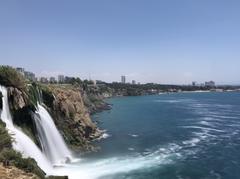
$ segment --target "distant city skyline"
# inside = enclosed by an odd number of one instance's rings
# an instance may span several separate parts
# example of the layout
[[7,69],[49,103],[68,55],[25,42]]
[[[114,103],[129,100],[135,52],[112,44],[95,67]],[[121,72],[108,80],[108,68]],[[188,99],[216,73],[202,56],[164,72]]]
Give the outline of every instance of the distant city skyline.
[[[77,79],[87,80],[78,76],[65,76],[62,74],[58,74],[57,78],[54,76],[46,77],[48,76],[42,76],[36,77],[38,76],[34,73],[30,71],[28,71],[24,68],[20,67],[16,67],[10,66],[10,67],[14,68],[22,75],[27,79],[34,82],[48,83],[52,83],[52,84],[56,83],[63,84],[67,84],[72,83],[72,81],[75,77],[75,79],[79,78]],[[203,83],[197,83],[196,81],[192,81],[192,84],[182,84],[187,86],[202,87],[214,87],[222,85],[220,84],[215,84],[215,82],[213,81],[206,81]],[[128,84],[135,85],[140,85],[141,83],[136,81],[136,80],[131,79],[131,81],[128,81],[126,76],[124,75],[122,75],[120,79],[120,81],[114,81],[110,83],[120,83],[130,85]],[[97,85],[97,81],[102,82],[102,80],[91,79],[89,76],[89,79],[86,79],[92,81],[95,87]],[[145,83],[143,84],[148,84],[146,83]],[[104,82],[106,82],[105,80]],[[160,84],[159,82],[158,84]],[[171,85],[170,83],[169,85]]]
[[180,1],[176,0],[169,1],[157,0],[125,0],[121,1],[107,0],[80,1],[72,0],[68,1],[46,0],[38,1],[24,0],[0,1],[0,64],[21,67],[33,72],[39,77],[43,76],[56,78],[61,74],[68,76],[76,76],[86,79],[90,78],[108,82],[119,81],[122,75],[126,76],[130,83],[134,80],[143,83],[180,84],[190,84],[194,81],[201,83],[212,80],[219,84],[240,84],[240,69],[240,26],[239,22],[240,16],[240,1],[208,0],[196,1],[184,0]]

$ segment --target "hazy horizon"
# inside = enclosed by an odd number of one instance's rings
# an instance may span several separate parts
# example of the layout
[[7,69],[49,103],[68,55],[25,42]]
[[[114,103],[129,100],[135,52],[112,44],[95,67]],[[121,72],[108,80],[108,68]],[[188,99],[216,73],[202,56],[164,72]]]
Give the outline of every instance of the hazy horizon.
[[44,0],[40,2],[27,0],[19,1],[0,1],[0,64],[24,68],[35,73],[39,76],[56,76],[60,74],[71,76],[78,76],[83,79],[91,78],[108,82],[120,81],[120,75],[126,75],[128,83],[132,80],[143,83],[152,82],[166,84],[189,84],[193,81],[200,83],[212,80],[219,84],[240,84],[239,76],[240,56],[240,26],[239,22],[240,14],[239,8],[240,2],[232,0],[228,1],[220,0],[204,1],[176,0],[164,1],[150,0],[114,1],[110,0],[96,1],[60,1],[54,0],[50,1]]

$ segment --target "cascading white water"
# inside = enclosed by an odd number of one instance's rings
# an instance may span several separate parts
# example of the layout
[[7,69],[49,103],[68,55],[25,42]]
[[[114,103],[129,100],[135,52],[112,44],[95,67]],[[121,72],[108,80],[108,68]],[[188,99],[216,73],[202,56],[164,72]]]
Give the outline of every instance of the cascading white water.
[[1,117],[2,121],[6,123],[6,126],[10,134],[12,134],[14,139],[13,145],[14,149],[20,152],[26,157],[30,157],[35,159],[38,164],[45,172],[50,173],[51,173],[52,169],[51,165],[50,164],[45,156],[32,140],[25,134],[21,131],[21,129],[15,126],[14,126],[9,108],[8,99],[7,89],[5,87],[1,86],[0,85],[0,90],[3,96],[2,99],[3,107],[1,113]]
[[42,147],[44,153],[54,166],[55,165],[60,165],[70,161],[72,158],[71,153],[67,147],[61,135],[57,129],[54,123],[52,118],[44,107],[40,104],[38,104],[36,113],[35,117],[35,121],[37,130]]

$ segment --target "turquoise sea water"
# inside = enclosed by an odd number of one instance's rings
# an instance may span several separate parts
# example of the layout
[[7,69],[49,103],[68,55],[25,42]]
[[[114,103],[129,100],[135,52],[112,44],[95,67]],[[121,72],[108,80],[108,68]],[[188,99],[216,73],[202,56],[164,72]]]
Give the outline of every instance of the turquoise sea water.
[[96,145],[101,146],[101,150],[97,153],[87,156],[88,160],[99,161],[96,167],[101,166],[99,169],[106,170],[105,174],[100,175],[99,178],[107,178],[120,179],[124,178],[149,179],[231,179],[240,179],[240,93],[232,92],[226,93],[188,93],[166,94],[154,96],[126,97],[114,98],[107,101],[113,105],[112,110],[103,112],[95,115],[94,120],[98,121],[101,128],[107,130],[108,137],[96,143]]
[[95,145],[102,147],[99,152],[89,154],[81,157],[80,161],[58,169],[58,175],[64,174],[68,175],[70,179],[240,179],[240,93],[234,92],[219,93],[213,92],[208,93],[183,93],[167,94],[152,96],[126,97],[114,98],[108,100],[113,106],[112,110],[99,113],[93,116],[93,119],[98,122],[98,126],[106,131],[105,139],[95,142]]

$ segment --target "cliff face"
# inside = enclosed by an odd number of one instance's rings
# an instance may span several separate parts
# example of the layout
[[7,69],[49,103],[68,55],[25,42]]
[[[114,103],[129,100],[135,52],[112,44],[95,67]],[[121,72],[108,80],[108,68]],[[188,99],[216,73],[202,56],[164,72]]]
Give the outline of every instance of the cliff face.
[[47,85],[47,89],[43,90],[42,97],[43,95],[43,101],[48,107],[48,109],[54,119],[58,129],[60,130],[65,140],[73,149],[79,150],[93,150],[92,146],[90,145],[90,141],[95,138],[100,136],[101,134],[100,130],[97,127],[92,121],[89,114],[88,110],[84,104],[83,95],[84,93],[81,88],[68,85],[69,86],[57,85]]
[[106,97],[101,94],[87,94],[85,91],[82,96],[84,102],[84,106],[85,105],[87,109],[90,114],[93,114],[97,112],[100,112],[104,110],[110,110],[111,108],[111,106],[107,103],[104,101],[104,98]]
[[25,94],[23,92],[16,88],[12,87],[8,87],[8,95],[10,107],[13,110],[17,110],[21,109],[27,105],[27,98]]

